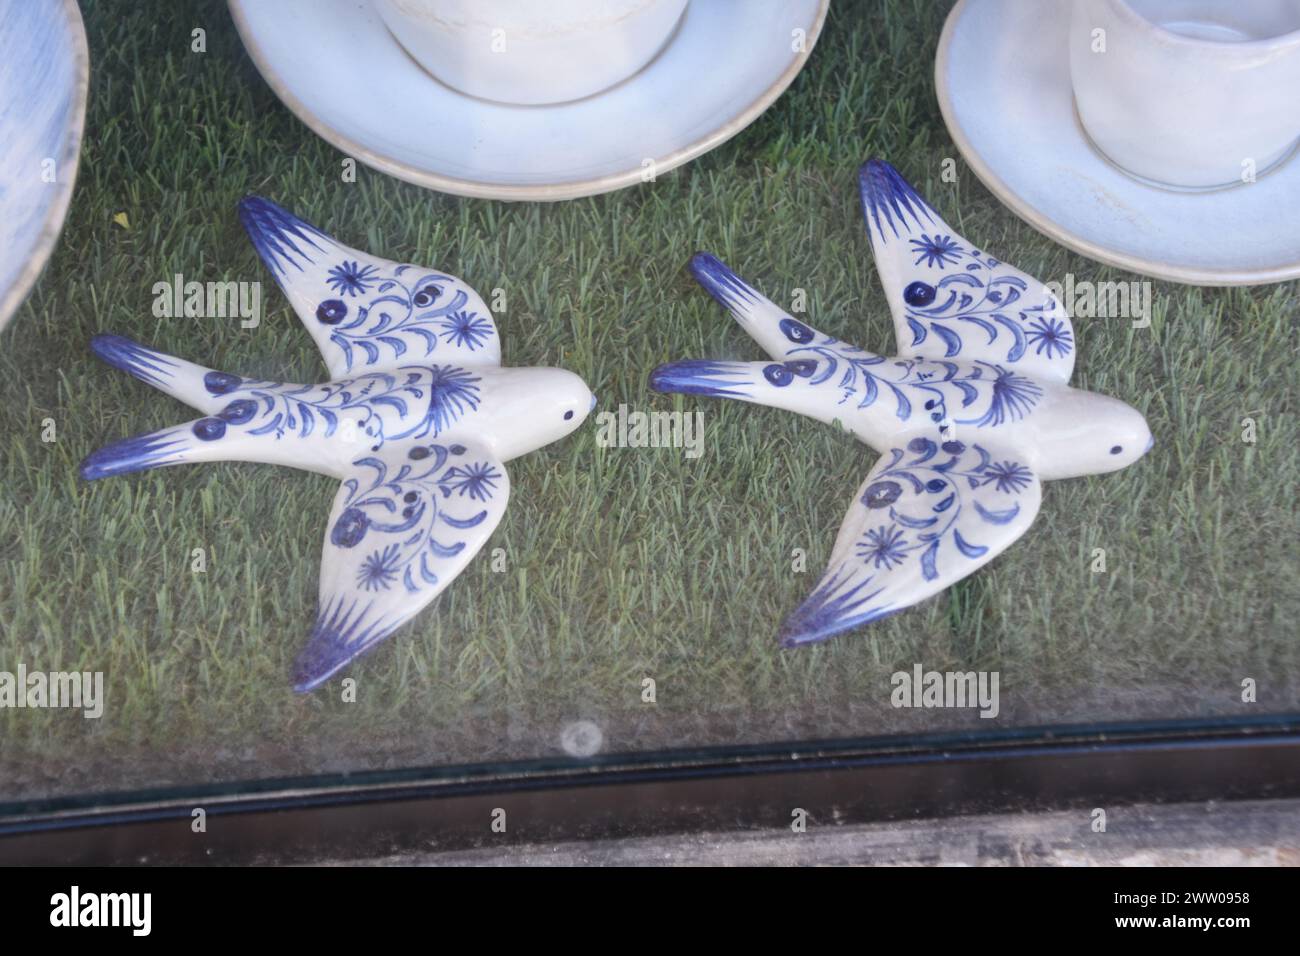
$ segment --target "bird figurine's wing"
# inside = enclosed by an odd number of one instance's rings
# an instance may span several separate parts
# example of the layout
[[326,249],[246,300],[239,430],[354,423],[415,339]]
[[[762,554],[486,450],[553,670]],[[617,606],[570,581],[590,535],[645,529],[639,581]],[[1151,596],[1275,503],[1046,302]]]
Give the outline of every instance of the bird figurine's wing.
[[488,308],[476,292],[462,280],[436,269],[393,262],[341,245],[320,230],[267,199],[249,195],[239,205],[240,218],[258,252],[319,347],[331,377],[336,380],[370,370],[433,359],[453,359],[460,364],[500,365],[500,337]]
[[823,640],[837,633],[886,617],[928,598],[986,564],[1022,535],[1036,517],[1041,498],[1041,482],[1022,456],[991,441],[942,443],[919,437],[881,457],[859,489],[840,528],[827,570],[814,591],[787,620],[780,635],[783,646],[794,646]]
[[504,464],[485,446],[466,440],[450,440],[446,443],[386,445],[379,452],[358,457],[337,493],[327,527],[322,559],[317,622],[294,666],[293,681],[298,692],[311,690],[412,618],[448,586],[478,552],[503,517],[509,494],[509,478]]
[[862,205],[878,271],[894,321],[899,355],[939,360],[985,361],[1045,380],[1066,384],[1070,378],[1076,354],[1072,322],[1056,295],[1044,283],[995,258],[954,231],[892,166],[874,158],[862,167],[859,174]]

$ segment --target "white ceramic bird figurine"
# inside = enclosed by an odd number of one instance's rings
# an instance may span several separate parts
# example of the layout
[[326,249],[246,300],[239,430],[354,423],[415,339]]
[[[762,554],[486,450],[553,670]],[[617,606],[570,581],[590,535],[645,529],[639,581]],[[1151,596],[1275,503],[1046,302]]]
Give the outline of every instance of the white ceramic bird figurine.
[[881,357],[819,332],[767,300],[711,255],[695,255],[690,271],[774,360],[769,362],[685,361],[659,366],[650,382],[657,391],[726,397],[787,409],[845,428],[881,455],[855,495],[833,547],[829,567],[815,590],[787,620],[780,636],[785,647],[809,643],[896,613],[937,593],[987,563],[1025,532],[1040,509],[1041,481],[1114,471],[1132,464],[1153,445],[1144,416],[1121,401],[1068,387],[1075,356],[1071,321],[1045,284],[994,258],[956,233],[890,165],[874,159],[860,169],[861,198],[877,266],[893,317],[900,355]]
[[478,552],[504,514],[510,487],[505,462],[569,435],[596,404],[582,378],[562,369],[501,367],[499,336],[487,306],[466,283],[439,270],[390,262],[344,246],[268,200],[251,196],[240,203],[240,217],[251,239],[323,354],[331,379],[323,384],[301,385],[246,379],[183,361],[114,335],[95,336],[91,349],[104,360],[197,409],[204,417],[180,426],[114,443],[91,454],[80,467],[86,480],[180,463],[229,460],[275,463],[331,475],[341,481],[327,526],[322,558],[317,621],[293,668],[296,690],[311,690],[408,621],[444,590]]

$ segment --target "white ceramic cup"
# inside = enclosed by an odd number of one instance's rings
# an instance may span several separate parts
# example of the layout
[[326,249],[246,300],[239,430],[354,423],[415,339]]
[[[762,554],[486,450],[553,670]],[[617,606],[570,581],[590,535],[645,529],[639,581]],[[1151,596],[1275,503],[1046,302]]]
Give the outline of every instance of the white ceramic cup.
[[1290,153],[1300,136],[1300,0],[1073,0],[1070,29],[1070,69],[1078,117],[1092,141],[1112,162],[1132,174],[1158,183],[1187,188],[1210,188],[1250,181]]
[[375,7],[392,34],[420,65],[445,84],[473,96],[513,104],[537,105],[575,100],[611,87],[641,69],[662,49],[683,14],[688,0],[374,0]]

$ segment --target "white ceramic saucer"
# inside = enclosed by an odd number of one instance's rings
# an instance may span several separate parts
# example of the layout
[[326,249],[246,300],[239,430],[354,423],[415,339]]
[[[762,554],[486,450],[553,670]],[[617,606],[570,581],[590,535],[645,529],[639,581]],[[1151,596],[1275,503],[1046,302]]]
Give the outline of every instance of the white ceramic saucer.
[[1102,262],[1158,278],[1200,285],[1250,285],[1300,278],[1300,156],[1293,156],[1254,182],[1211,192],[1174,191],[1142,183],[1117,169],[1091,145],[1075,116],[1067,50],[1068,0],[961,0],[949,15],[940,42],[936,66],[936,91],[946,124],[961,153],[982,182],[1020,217],[1061,244]]
[[75,0],[0,0],[0,158],[0,310],[0,329],[7,323],[38,277],[54,247],[68,209],[76,175],[87,100],[89,61],[83,23]]
[[[390,34],[368,0],[228,0],[245,46],[270,87],[309,128],[347,154],[393,176],[445,192],[477,197],[519,200],[559,200],[606,192],[641,182],[648,160],[659,175],[721,144],[753,121],[784,91],[805,63],[822,26],[830,0],[692,0],[672,39],[652,62],[634,76],[601,94],[558,106],[515,107],[476,99],[444,86],[419,67]],[[796,29],[804,33],[803,52],[794,51]]]

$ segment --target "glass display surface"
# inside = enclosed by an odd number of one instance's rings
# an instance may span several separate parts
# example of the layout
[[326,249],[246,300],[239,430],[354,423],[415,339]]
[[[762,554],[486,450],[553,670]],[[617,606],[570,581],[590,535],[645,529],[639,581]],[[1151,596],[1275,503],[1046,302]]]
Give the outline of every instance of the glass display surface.
[[[80,165],[67,219],[47,268],[0,337],[0,699],[7,673],[12,699],[0,708],[0,804],[117,792],[411,768],[928,733],[1285,714],[1300,708],[1300,559],[1297,554],[1297,282],[1215,289],[1149,279],[1073,253],[1015,216],[973,173],[949,135],[935,95],[935,57],[948,3],[835,2],[803,70],[750,126],[691,161],[610,193],[551,202],[478,199],[436,192],[382,173],[316,135],[267,86],[223,3],[83,3],[92,70]],[[687,360],[774,364],[763,388],[804,370],[772,359],[712,295],[695,253],[712,253],[800,325],[896,362],[901,347],[863,211],[859,170],[873,157],[893,167],[944,221],[915,245],[910,266],[956,276],[958,252],[1007,263],[1058,290],[1073,331],[1029,337],[1027,350],[1072,352],[1071,386],[1120,400],[1144,417],[1154,445],[1122,469],[1043,482],[1036,520],[996,558],[912,606],[821,640],[782,645],[789,619],[819,586],[847,508],[884,501],[863,484],[881,455],[836,424],[691,388],[653,389],[654,369]],[[378,386],[505,408],[498,423],[440,445],[454,422],[426,424],[427,457],[392,459],[370,490],[261,459],[202,462],[202,435],[189,436],[191,464],[84,479],[79,465],[102,446],[200,419],[223,431],[245,427],[206,378],[207,416],[119,369],[154,359],[92,352],[91,338],[111,334],[249,382],[325,383],[340,376],[267,257],[288,275],[329,244],[289,223],[250,229],[248,195],[263,197],[337,242],[331,301],[305,313],[325,323],[388,281],[352,251],[458,278],[475,295],[440,316],[432,379]],[[438,547],[481,547],[435,598],[364,654],[302,662],[317,616],[323,552],[403,524],[419,493],[452,522],[471,523],[509,486],[489,536],[455,526]],[[560,402],[553,383],[459,393],[452,358],[475,355],[495,330],[503,367],[564,369],[580,378],[596,403],[507,463],[490,454],[494,434]],[[342,589],[366,598],[424,586],[387,547],[349,554]],[[858,558],[888,572],[926,532],[892,517],[860,526]],[[975,467],[979,485],[1017,492],[1020,464],[1001,454]],[[431,474],[421,492],[388,484],[412,460]],[[1118,315],[1086,302],[1120,285],[1129,294]],[[625,125],[654,124],[677,104],[653,101]],[[303,430],[303,415],[287,400],[280,428]],[[66,703],[76,674],[83,706],[51,706],[58,686]],[[957,423],[956,440],[979,444],[978,425]],[[971,341],[998,324],[961,324]]]

